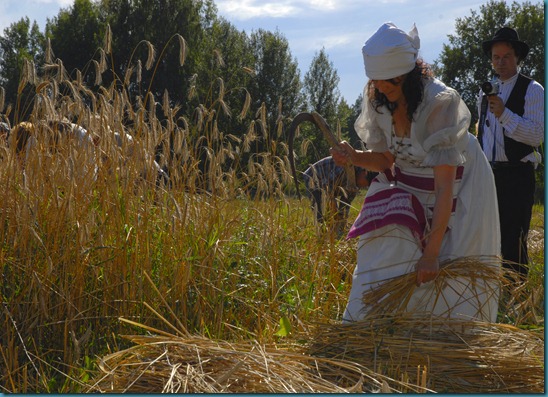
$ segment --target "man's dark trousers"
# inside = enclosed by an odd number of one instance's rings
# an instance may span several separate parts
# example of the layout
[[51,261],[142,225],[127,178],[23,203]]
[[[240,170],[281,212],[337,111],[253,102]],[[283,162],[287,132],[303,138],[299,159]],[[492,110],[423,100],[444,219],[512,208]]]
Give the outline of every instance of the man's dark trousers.
[[535,176],[533,164],[529,162],[505,167],[494,167],[493,171],[495,179],[498,200],[501,231],[501,247],[503,259],[510,262],[509,267],[517,271],[523,275],[527,275],[529,260],[527,246],[527,238],[531,219],[535,188]]

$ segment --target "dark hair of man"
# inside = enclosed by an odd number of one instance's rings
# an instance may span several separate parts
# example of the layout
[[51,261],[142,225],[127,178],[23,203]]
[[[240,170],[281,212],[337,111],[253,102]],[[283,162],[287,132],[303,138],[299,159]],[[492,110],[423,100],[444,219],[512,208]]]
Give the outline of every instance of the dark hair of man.
[[[433,77],[433,73],[430,65],[425,62],[421,59],[418,59],[414,68],[406,76],[402,84],[402,91],[407,103],[407,114],[410,121],[413,121],[413,115],[422,101],[424,92],[424,79]],[[373,82],[370,80],[368,83],[368,98],[373,105],[376,111],[380,113],[379,108],[386,106],[392,114],[396,108],[397,104],[389,101],[386,96],[378,91],[374,86]],[[394,79],[386,80],[395,85],[399,83]]]

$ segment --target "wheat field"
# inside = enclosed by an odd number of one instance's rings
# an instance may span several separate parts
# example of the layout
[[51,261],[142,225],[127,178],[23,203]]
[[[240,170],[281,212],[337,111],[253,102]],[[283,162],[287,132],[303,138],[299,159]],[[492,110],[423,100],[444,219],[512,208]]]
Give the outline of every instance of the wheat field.
[[[0,392],[34,393],[203,391],[318,392],[332,391],[393,390],[418,392],[430,390],[429,377],[437,371],[421,369],[419,376],[393,370],[387,373],[356,361],[323,355],[309,356],[313,345],[318,353],[319,331],[336,327],[346,304],[355,258],[354,243],[339,238],[327,228],[315,225],[308,201],[295,199],[285,143],[268,144],[269,152],[252,153],[253,142],[263,138],[257,125],[266,126],[266,109],[257,109],[249,129],[238,135],[217,128],[219,118],[230,116],[222,95],[198,106],[194,118],[185,116],[164,97],[161,113],[155,111],[153,94],[130,101],[126,82],[92,92],[77,79],[69,79],[60,62],[49,65],[50,74],[38,78],[29,62],[19,89],[32,89],[35,94],[28,132],[32,138],[19,151],[17,127],[0,144],[0,260],[2,277],[0,327]],[[509,294],[499,320],[516,331],[510,337],[531,340],[536,355],[541,332],[527,331],[523,328],[544,329],[544,239],[543,207],[536,207],[531,240],[534,264],[530,277],[517,294]],[[216,378],[196,372],[186,379],[173,367],[196,371],[189,361],[219,365]],[[71,122],[86,129],[87,138],[82,138],[71,125],[69,129],[59,127],[59,121]],[[231,167],[243,153],[251,153],[248,163]],[[350,219],[356,214],[363,195],[355,199]],[[155,363],[166,364],[155,371],[168,376],[150,376]],[[18,110],[2,103],[6,117]],[[235,388],[234,374],[239,374],[241,388]],[[233,113],[246,114],[250,109],[232,109]],[[179,364],[163,360],[168,357],[181,359]],[[172,150],[158,153],[157,148],[169,146]],[[319,368],[328,368],[331,376],[323,375]],[[524,360],[523,371],[534,364]],[[111,380],[134,379],[132,384]],[[391,358],[382,356],[387,367]],[[168,172],[169,182],[159,170]]]

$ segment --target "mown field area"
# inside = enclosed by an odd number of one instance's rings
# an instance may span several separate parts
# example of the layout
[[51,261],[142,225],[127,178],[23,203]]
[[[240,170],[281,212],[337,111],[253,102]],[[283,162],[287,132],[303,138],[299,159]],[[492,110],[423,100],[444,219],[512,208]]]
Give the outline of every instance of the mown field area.
[[[11,134],[0,150],[0,259],[2,282],[0,289],[0,392],[28,393],[217,391],[252,390],[264,392],[305,391],[436,390],[430,380],[437,365],[406,368],[391,355],[374,354],[370,365],[327,355],[324,347],[334,345],[333,339],[323,343],[313,335],[324,326],[328,335],[335,336],[346,302],[356,259],[355,244],[315,225],[308,201],[295,198],[285,145],[267,145],[265,151],[252,153],[253,144],[258,138],[255,127],[241,137],[217,130],[216,119],[223,115],[222,95],[199,107],[195,119],[183,118],[166,100],[160,113],[148,102],[129,102],[123,88],[106,87],[95,94],[60,74],[39,83],[21,82],[36,91],[31,133],[36,142],[18,154]],[[512,341],[520,340],[516,348],[533,352],[520,364],[519,387],[509,378],[501,377],[498,391],[538,390],[539,379],[524,379],[543,369],[538,346],[543,343],[544,315],[544,206],[535,206],[530,239],[533,263],[529,278],[516,294],[503,294],[499,320]],[[88,143],[45,122],[64,118],[83,126],[92,136]],[[153,155],[159,147],[171,147],[157,156],[158,164],[169,172],[169,183],[158,177]],[[483,339],[485,347],[493,346],[499,355],[505,352],[497,343],[510,341],[499,335],[497,340]],[[303,346],[320,351],[314,360],[298,350]],[[364,195],[357,197],[349,219],[356,215]],[[247,162],[232,168],[243,153],[251,153]],[[331,372],[329,378],[313,374],[320,368]],[[212,377],[215,368],[205,371],[206,365],[218,365],[218,376]],[[478,370],[465,365],[463,372],[471,376]],[[124,131],[134,138],[119,138],[114,133]],[[443,390],[455,391],[457,386],[443,385]],[[514,350],[505,359],[515,363]],[[261,124],[262,111],[257,112],[256,124]],[[71,89],[60,94],[60,83]],[[350,329],[354,337],[364,330]],[[432,351],[427,361],[436,363]],[[187,382],[202,382],[190,388]],[[351,335],[340,335],[339,342]],[[130,350],[140,345],[145,350]]]

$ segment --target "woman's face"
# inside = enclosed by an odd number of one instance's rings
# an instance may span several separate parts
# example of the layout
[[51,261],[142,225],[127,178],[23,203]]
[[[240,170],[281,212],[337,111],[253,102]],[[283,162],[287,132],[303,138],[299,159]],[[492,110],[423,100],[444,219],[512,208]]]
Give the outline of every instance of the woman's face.
[[372,80],[374,87],[387,98],[389,102],[396,103],[400,101],[400,100],[404,98],[402,88],[402,84],[404,79],[403,75],[389,80]]

